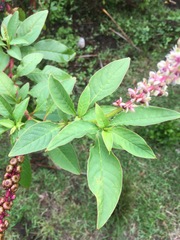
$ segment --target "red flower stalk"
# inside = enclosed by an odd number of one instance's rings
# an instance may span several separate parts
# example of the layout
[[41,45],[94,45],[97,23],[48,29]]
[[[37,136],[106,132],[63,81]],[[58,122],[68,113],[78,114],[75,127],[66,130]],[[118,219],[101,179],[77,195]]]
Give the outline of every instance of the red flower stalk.
[[0,197],[0,239],[3,239],[4,233],[5,231],[8,227],[9,222],[5,219],[8,215],[7,210],[8,212],[11,208],[12,207],[13,201],[16,197],[16,194],[15,194],[18,189],[18,183],[20,179],[21,166],[20,165],[24,160],[24,156],[17,156],[10,159],[10,163],[6,168],[6,172],[4,176],[4,180],[2,181],[2,185],[5,190],[5,193],[3,197]]

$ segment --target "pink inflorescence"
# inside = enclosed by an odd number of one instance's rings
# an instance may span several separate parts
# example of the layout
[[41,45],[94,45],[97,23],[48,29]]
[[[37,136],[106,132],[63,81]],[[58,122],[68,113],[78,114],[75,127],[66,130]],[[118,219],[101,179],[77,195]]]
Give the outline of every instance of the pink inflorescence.
[[16,197],[16,195],[15,194],[18,188],[18,183],[20,179],[21,166],[20,165],[24,160],[24,156],[17,156],[15,157],[10,159],[10,163],[6,168],[6,172],[4,176],[4,181],[3,179],[2,185],[5,190],[5,193],[3,197],[0,197],[0,235],[4,233],[4,232],[8,227],[8,221],[5,219],[8,215],[7,210],[8,212],[11,208],[13,203],[13,201]]
[[126,111],[126,112],[131,111],[133,111],[137,104],[143,104],[147,106],[148,106],[151,99],[151,96],[168,96],[167,88],[169,84],[174,84],[172,85],[180,84],[180,40],[179,38],[177,45],[170,52],[166,57],[166,61],[161,61],[157,64],[158,70],[157,72],[150,71],[148,80],[144,78],[143,81],[137,83],[137,87],[134,89],[129,88],[128,91],[128,95],[130,98],[130,100],[124,103],[121,98],[120,98],[113,103],[114,106],[120,107]]

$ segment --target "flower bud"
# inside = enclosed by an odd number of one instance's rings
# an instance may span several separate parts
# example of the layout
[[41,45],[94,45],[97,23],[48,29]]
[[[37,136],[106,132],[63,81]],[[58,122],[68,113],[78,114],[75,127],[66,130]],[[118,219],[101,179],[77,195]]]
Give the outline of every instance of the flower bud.
[[6,168],[6,172],[9,173],[11,173],[13,169],[13,166],[12,165],[8,165]]
[[6,189],[11,187],[12,185],[12,180],[10,179],[5,179],[7,180],[3,180],[2,185],[5,189],[6,187]]
[[12,158],[10,161],[10,163],[13,167],[14,166],[17,164],[18,160],[16,158]]
[[0,205],[1,205],[5,202],[5,198],[4,197],[0,197]]
[[11,196],[11,200],[14,200],[16,197],[16,195],[14,194]]
[[8,210],[12,207],[11,206],[10,202],[6,202],[3,204],[3,208],[6,210]]
[[13,177],[11,178],[14,183],[18,183],[20,179],[20,176],[18,175],[13,175],[15,176],[11,176]]
[[11,188],[12,193],[13,192],[16,192],[18,189],[19,185],[17,184],[13,184]]
[[6,221],[5,219],[4,224],[6,228],[7,229],[9,225],[9,223],[7,219]]
[[24,161],[24,156],[22,155],[20,156],[18,156],[16,157],[19,163],[23,163]]
[[1,205],[0,208],[0,216],[4,211],[4,209]]
[[19,173],[20,173],[22,169],[21,166],[17,166],[16,168],[16,172]]
[[11,178],[11,174],[6,172],[4,175],[4,178],[5,180]]

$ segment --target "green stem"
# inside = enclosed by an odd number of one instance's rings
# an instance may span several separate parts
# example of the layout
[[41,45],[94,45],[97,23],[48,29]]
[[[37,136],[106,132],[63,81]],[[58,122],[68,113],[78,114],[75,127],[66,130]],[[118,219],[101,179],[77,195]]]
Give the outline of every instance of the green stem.
[[[117,113],[121,112],[123,109],[119,107],[120,108],[117,108],[109,113],[105,115],[106,117],[110,119],[110,118],[114,117]],[[97,122],[95,119],[90,121],[93,123],[96,124]]]
[[106,115],[107,118],[111,118],[115,116],[115,115],[123,110],[123,109],[119,107],[119,108],[116,109],[107,114]]

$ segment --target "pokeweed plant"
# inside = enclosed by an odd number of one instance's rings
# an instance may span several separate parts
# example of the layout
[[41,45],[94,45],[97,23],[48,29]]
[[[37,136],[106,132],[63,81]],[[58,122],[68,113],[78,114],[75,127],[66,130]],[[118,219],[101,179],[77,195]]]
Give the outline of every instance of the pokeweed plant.
[[[86,136],[90,138],[92,142],[87,167],[87,177],[89,188],[95,196],[97,201],[97,229],[101,228],[107,221],[117,205],[122,189],[123,174],[119,159],[113,154],[113,149],[123,149],[137,157],[146,158],[155,158],[155,154],[142,137],[128,129],[128,125],[139,126],[146,126],[180,118],[180,113],[168,109],[151,106],[133,106],[138,103],[146,104],[153,92],[157,96],[163,95],[160,90],[161,86],[165,89],[163,81],[167,83],[167,79],[163,78],[152,85],[148,81],[141,83],[137,89],[129,90],[131,100],[124,104],[121,98],[115,102],[113,106],[101,105],[97,103],[114,92],[120,85],[129,67],[130,59],[128,58],[113,61],[95,73],[82,93],[76,105],[70,96],[76,81],[74,77],[57,67],[50,65],[44,67],[44,59],[58,63],[67,62],[75,56],[74,52],[58,41],[50,39],[37,40],[45,23],[48,11],[44,10],[34,14],[20,22],[18,11],[5,17],[1,26],[0,51],[0,133],[9,132],[12,148],[9,154],[10,162],[6,169],[2,185],[5,191],[4,196],[0,198],[0,232],[2,237],[8,226],[7,213],[11,208],[12,202],[15,198],[19,184],[24,187],[29,187],[31,182],[31,168],[29,159],[27,155],[34,152],[45,151],[49,158],[59,167],[77,175],[81,173],[75,148],[71,142],[75,139]],[[175,74],[179,74],[179,65]],[[166,69],[166,73],[172,75],[170,71]],[[179,47],[174,50],[179,53]],[[178,56],[176,63],[180,64]],[[158,76],[163,75],[157,72]]]

